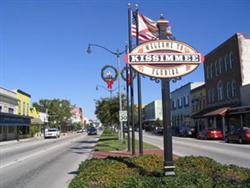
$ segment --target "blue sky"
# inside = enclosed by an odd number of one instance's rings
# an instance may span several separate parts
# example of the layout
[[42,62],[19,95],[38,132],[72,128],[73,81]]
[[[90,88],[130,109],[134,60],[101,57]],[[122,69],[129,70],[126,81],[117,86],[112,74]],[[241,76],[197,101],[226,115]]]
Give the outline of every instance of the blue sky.
[[[95,105],[94,100],[103,97],[108,97],[109,93],[103,89],[96,90],[96,84],[106,85],[101,79],[100,72],[102,67],[107,64],[115,65],[116,58],[102,49],[93,48],[90,55],[86,53],[87,43],[94,43],[102,45],[112,50],[123,49],[127,40],[127,6],[128,2],[139,4],[139,11],[151,19],[157,20],[162,12],[169,21],[172,27],[172,31],[176,38],[193,46],[204,55],[237,32],[243,32],[250,36],[250,0],[156,0],[138,1],[108,0],[104,1],[98,0],[8,0],[0,2],[0,86],[10,89],[19,88],[31,94],[33,103],[42,98],[68,98],[72,103],[82,107],[86,116],[90,118],[94,118]],[[144,104],[161,97],[160,84],[156,84],[145,77],[142,81],[142,100]],[[172,90],[188,82],[200,81],[204,80],[202,64],[197,70],[171,86]]]

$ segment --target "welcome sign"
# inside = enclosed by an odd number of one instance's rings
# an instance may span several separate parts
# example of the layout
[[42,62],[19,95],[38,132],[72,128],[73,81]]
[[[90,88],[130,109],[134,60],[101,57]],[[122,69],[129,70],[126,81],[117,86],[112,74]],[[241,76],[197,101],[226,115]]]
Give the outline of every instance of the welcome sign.
[[138,46],[129,53],[126,57],[126,62],[131,65],[134,69],[142,74],[152,77],[161,78],[170,78],[179,77],[187,74],[191,72],[197,68],[199,64],[204,61],[204,57],[196,50],[192,47],[186,43],[174,40],[157,40],[153,41],[149,41]]

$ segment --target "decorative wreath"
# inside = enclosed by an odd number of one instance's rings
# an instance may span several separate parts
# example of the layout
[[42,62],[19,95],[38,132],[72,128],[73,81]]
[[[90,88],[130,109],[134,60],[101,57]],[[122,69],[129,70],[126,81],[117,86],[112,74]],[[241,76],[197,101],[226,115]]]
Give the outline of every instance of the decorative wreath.
[[[125,75],[126,71],[126,67],[124,67],[121,72],[121,76],[124,81],[126,81],[126,73]],[[136,75],[135,71],[131,71],[133,72],[133,81],[135,79]]]
[[[111,65],[105,65],[101,70],[101,77],[103,81],[107,82],[109,80],[115,81],[116,80],[118,76],[118,72],[115,67],[114,67]],[[105,70],[108,69],[112,69],[113,70],[115,74],[113,78],[113,76],[111,77],[105,77]]]

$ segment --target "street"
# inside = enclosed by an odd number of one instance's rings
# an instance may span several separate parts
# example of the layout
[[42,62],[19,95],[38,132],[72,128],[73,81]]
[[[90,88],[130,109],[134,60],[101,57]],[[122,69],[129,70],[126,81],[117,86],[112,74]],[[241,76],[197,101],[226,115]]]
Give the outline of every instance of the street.
[[45,188],[62,188],[67,187],[71,179],[76,175],[79,164],[83,161],[89,158],[99,136],[89,136],[85,133],[81,134],[74,134],[57,139],[35,140],[5,145],[0,145],[0,188]]
[[[219,140],[200,140],[192,138],[173,137],[173,153],[179,156],[204,156],[209,157],[221,163],[226,164],[233,164],[238,166],[250,168],[250,145],[244,144],[229,144]],[[143,138],[144,142],[146,142],[157,146],[163,149],[163,136],[154,135],[150,133],[144,133]]]

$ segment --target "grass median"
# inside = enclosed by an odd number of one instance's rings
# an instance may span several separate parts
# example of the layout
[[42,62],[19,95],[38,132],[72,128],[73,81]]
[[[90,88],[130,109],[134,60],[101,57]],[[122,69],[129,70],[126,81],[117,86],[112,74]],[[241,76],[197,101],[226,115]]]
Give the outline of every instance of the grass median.
[[[124,143],[123,143],[119,140],[118,133],[112,133],[110,130],[106,129],[105,129],[98,142],[96,146],[95,151],[111,151],[126,150],[127,148],[127,140],[126,138]],[[143,148],[146,149],[157,149],[159,148],[155,146],[147,143],[143,143]],[[139,142],[140,141],[136,140],[136,147],[137,151],[139,147]],[[129,143],[132,143],[132,139],[131,142]]]
[[[179,157],[174,161],[176,177],[167,177],[163,176],[163,155],[142,155],[144,156],[126,157],[115,157],[110,156],[104,159],[100,159],[94,158],[81,163],[79,167],[79,173],[70,183],[69,188],[86,188],[90,187],[99,188],[173,188],[184,188],[188,187],[193,188],[232,188],[236,187],[241,188],[245,188],[250,187],[250,169],[238,167],[234,165],[223,165],[207,157],[196,157],[192,156],[186,157]],[[127,147],[126,143],[124,144],[120,143],[117,135],[105,130],[97,145],[96,151],[104,151],[125,150]],[[155,146],[148,144],[144,144],[144,148],[155,149]]]

